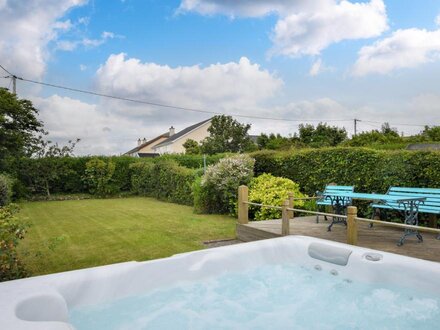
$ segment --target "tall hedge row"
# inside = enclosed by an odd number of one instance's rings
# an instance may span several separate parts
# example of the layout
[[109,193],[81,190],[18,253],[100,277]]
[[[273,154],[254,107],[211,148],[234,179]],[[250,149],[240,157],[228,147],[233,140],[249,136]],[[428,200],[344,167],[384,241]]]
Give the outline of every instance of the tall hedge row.
[[193,206],[193,201],[192,186],[197,176],[202,173],[196,170],[187,168],[179,165],[174,161],[165,159],[157,162],[139,162],[131,165],[131,182],[132,192],[141,195],[153,197],[175,203]]
[[303,192],[309,195],[322,190],[329,183],[334,182],[341,185],[354,185],[356,191],[365,192],[385,193],[390,186],[430,187],[440,188],[440,152],[426,151],[386,151],[361,148],[323,148],[325,149],[301,150],[287,153],[266,151],[256,152],[250,155],[255,158],[255,175],[257,176],[263,173],[267,173],[288,178],[299,184]]
[[105,160],[111,160],[116,166],[112,182],[115,191],[122,192],[130,190],[130,164],[141,160],[131,157],[103,157],[105,156],[93,157],[88,156],[86,157],[79,157],[47,158],[40,159],[24,158],[17,160],[15,168],[11,170],[12,174],[18,179],[19,185],[17,194],[21,197],[28,197],[35,194],[44,194],[44,190],[38,183],[39,176],[44,175],[37,170],[43,166],[51,166],[50,162],[57,163],[58,166],[52,166],[59,171],[57,176],[49,181],[51,193],[83,193],[87,192],[87,187],[84,183],[84,176],[87,162],[94,158]]
[[[202,169],[204,165],[204,160],[202,155],[167,155],[156,158],[138,158],[122,156],[104,157],[106,156],[96,156],[53,158],[36,159],[28,158],[18,159],[8,172],[13,176],[18,179],[15,194],[19,198],[24,198],[45,193],[45,189],[41,185],[41,177],[43,174],[38,169],[48,167],[53,168],[60,173],[49,180],[49,186],[51,193],[71,194],[78,193],[88,193],[87,187],[84,183],[84,174],[86,169],[86,165],[91,159],[96,158],[106,161],[112,161],[116,166],[112,180],[113,190],[118,193],[131,191],[131,174],[130,165],[134,163],[149,163],[154,164],[165,160],[172,161],[183,167],[194,169]],[[226,155],[220,154],[206,157],[206,165],[210,165],[216,163]]]

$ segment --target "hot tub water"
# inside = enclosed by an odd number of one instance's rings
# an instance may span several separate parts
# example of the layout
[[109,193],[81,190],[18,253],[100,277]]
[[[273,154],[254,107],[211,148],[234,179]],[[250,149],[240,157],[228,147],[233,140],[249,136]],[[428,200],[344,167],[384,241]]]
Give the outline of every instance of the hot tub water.
[[337,271],[325,271],[318,265],[314,267],[303,267],[293,264],[261,266],[250,270],[225,274],[218,277],[192,282],[179,283],[165,289],[157,289],[147,294],[130,297],[97,305],[77,307],[70,312],[70,321],[78,330],[85,329],[255,329],[413,329],[436,329],[440,323],[440,299],[411,289],[379,284],[363,283],[354,279],[348,279],[338,275]]

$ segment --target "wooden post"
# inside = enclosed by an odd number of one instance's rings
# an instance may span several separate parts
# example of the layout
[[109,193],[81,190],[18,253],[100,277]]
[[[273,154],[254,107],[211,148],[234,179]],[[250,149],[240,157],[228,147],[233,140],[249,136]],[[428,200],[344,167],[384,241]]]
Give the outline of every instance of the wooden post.
[[281,234],[282,236],[286,236],[290,234],[289,221],[289,212],[287,209],[289,206],[289,200],[285,200],[282,205],[282,223]]
[[[293,208],[294,206],[294,196],[293,192],[289,192],[288,194],[289,204],[289,208]],[[288,214],[289,214],[289,219],[293,219],[294,217],[294,211],[290,210]]]
[[240,186],[239,185],[238,194],[238,222],[241,224],[246,224],[249,222],[248,215],[248,204],[245,202],[248,202],[248,187],[244,185]]
[[356,218],[357,216],[357,207],[353,206],[348,206],[347,209],[347,243],[353,245],[357,245],[358,237],[358,231]]

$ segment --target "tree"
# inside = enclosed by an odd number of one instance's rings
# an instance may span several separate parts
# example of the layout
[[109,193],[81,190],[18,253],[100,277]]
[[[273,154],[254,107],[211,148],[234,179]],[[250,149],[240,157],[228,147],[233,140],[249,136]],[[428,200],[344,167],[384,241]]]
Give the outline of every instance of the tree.
[[397,137],[399,137],[399,135],[396,128],[391,128],[389,123],[387,122],[386,122],[382,124],[381,129],[381,133],[385,135]]
[[43,127],[43,123],[37,119],[38,114],[38,110],[34,108],[31,101],[23,99],[18,99],[17,96],[11,93],[6,88],[0,88],[0,171],[6,169],[8,160],[32,153],[34,145],[38,144],[38,135],[45,134]]
[[204,139],[201,144],[201,152],[208,154],[212,154],[228,152],[243,152],[252,149],[253,143],[248,136],[248,132],[251,127],[251,124],[242,124],[235,120],[231,116],[222,115],[213,117],[211,125],[208,129],[210,136]]
[[421,135],[429,141],[440,141],[440,126],[432,126],[434,127],[425,126],[424,130],[422,131]]
[[291,147],[294,143],[295,142],[291,139],[293,138],[284,137],[279,134],[270,134],[269,136],[264,133],[257,137],[257,144],[259,149],[268,149],[272,150],[287,149]]
[[187,139],[183,145],[183,146],[185,149],[186,154],[200,154],[200,146],[198,142],[192,139]]
[[310,124],[299,124],[299,141],[309,146],[314,147],[332,146],[336,146],[342,142],[347,139],[347,133],[345,128],[340,128],[336,126],[329,126],[325,123],[320,123],[315,127]]
[[33,152],[33,158],[37,159],[28,163],[27,171],[31,179],[34,190],[39,191],[44,190],[48,198],[50,198],[50,182],[56,180],[62,175],[66,175],[66,172],[70,170],[65,163],[60,160],[61,158],[73,156],[73,151],[76,145],[81,140],[72,141],[68,141],[68,145],[64,146],[59,146],[58,143],[52,143],[52,141],[44,140],[42,136],[39,136],[37,140],[38,144],[34,145]]

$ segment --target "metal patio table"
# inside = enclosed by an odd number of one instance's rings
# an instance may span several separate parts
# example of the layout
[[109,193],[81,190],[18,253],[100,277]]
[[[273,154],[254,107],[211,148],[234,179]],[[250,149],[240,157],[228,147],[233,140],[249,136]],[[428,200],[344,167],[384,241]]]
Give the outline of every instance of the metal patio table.
[[[403,206],[405,219],[405,224],[418,226],[418,214],[419,206],[425,202],[426,197],[402,197],[385,194],[366,193],[344,192],[328,194],[323,195],[325,199],[329,199],[334,208],[335,214],[341,215],[345,213],[346,204],[349,199],[366,200],[387,205],[390,203],[396,203]],[[423,241],[423,237],[417,230],[405,229],[403,236],[400,239],[397,244],[402,246],[407,236],[416,236],[421,243]],[[330,232],[334,223],[342,223],[347,224],[345,218],[334,217],[331,224],[327,227]]]

